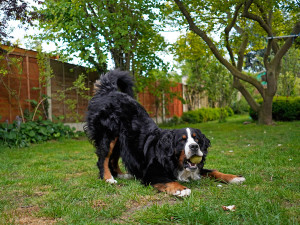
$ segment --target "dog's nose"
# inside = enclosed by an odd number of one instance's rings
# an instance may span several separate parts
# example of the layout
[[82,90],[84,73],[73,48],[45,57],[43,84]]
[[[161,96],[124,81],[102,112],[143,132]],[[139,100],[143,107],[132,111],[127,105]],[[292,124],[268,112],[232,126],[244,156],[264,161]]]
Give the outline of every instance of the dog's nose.
[[189,147],[191,151],[198,151],[199,147],[199,145],[195,143],[191,144],[190,143]]

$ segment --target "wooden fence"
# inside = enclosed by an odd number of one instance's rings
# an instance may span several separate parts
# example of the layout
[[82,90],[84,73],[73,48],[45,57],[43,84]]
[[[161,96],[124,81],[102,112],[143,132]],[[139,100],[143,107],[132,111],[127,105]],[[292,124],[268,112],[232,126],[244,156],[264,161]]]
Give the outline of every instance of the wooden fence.
[[[168,99],[168,104],[165,108],[167,109],[162,109],[161,103],[160,105],[158,109],[157,110],[156,103],[156,97],[153,95],[146,89],[145,91],[139,93],[138,96],[138,100],[144,107],[152,118],[156,117],[156,113],[159,118],[160,122],[162,118],[162,117],[166,119],[170,118],[174,116],[178,116],[178,117],[182,116],[183,110],[183,104],[178,98]],[[175,87],[171,87],[171,92],[178,94],[176,95],[182,98],[183,96],[183,84],[179,83],[177,83]],[[155,112],[158,110],[160,112]]]
[[[0,85],[0,110],[1,122],[6,121],[12,122],[20,114],[20,106],[25,112],[25,109],[32,110],[32,108],[28,99],[38,99],[40,92],[39,87],[40,89],[39,78],[39,71],[36,58],[36,52],[32,51],[26,51],[22,49],[17,49],[9,55],[7,59],[1,60],[1,68],[5,68],[8,72],[4,77],[2,73],[1,75],[2,79]],[[12,58],[19,58],[21,65],[21,74],[14,66],[8,66],[7,61]],[[18,101],[15,96],[21,100]],[[46,90],[41,90],[44,92]],[[10,89],[11,91],[6,90]]]
[[[54,116],[64,116],[64,122],[76,122],[76,120],[84,121],[87,108],[88,100],[79,95],[75,90],[70,90],[65,93],[66,97],[63,101],[58,99],[59,92],[64,91],[73,86],[73,82],[77,79],[79,75],[83,73],[87,75],[86,86],[91,89],[85,93],[91,97],[93,84],[100,76],[95,72],[88,72],[86,68],[68,63],[63,63],[54,59],[50,59],[50,64],[54,75],[47,87],[42,88],[39,79],[39,69],[36,57],[38,52],[17,48],[8,56],[20,58],[22,66],[22,73],[18,74],[15,69],[8,68],[9,72],[0,83],[0,122],[7,121],[11,123],[16,119],[16,117],[21,115],[19,108],[21,107],[23,111],[28,110],[28,112],[32,112],[33,108],[27,99],[33,99],[38,100],[40,97],[40,90],[45,94],[50,95],[48,112],[50,119]],[[153,118],[155,114],[155,97],[145,90],[137,96],[140,102],[150,114]],[[175,98],[172,102],[171,100],[167,108],[168,113],[164,114],[166,118],[174,116],[182,116],[183,107],[182,102]],[[19,99],[20,107],[18,106],[18,102],[13,95],[8,92],[5,86],[13,90],[15,90],[20,97]],[[69,99],[76,100],[77,103],[75,109],[70,109],[67,103]],[[179,84],[171,89],[177,92],[182,96],[182,84]],[[5,65],[6,61],[2,59],[1,66]],[[73,115],[76,115],[76,119]]]

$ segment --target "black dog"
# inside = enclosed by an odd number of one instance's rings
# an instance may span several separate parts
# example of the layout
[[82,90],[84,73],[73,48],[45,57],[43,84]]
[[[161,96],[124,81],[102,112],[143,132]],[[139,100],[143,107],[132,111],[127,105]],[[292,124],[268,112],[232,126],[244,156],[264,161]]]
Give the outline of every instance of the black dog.
[[[208,148],[211,142],[197,129],[189,128],[174,130],[165,130],[158,128],[145,110],[133,97],[133,82],[128,72],[124,72],[119,70],[114,70],[109,72],[101,77],[95,84],[95,94],[89,103],[88,109],[86,129],[88,136],[95,146],[98,159],[97,165],[100,171],[100,177],[110,183],[118,183],[113,177],[129,177],[129,174],[123,174],[120,169],[118,163],[119,157],[121,157],[124,164],[129,173],[139,179],[145,184],[150,184],[159,190],[178,196],[188,196],[191,192],[191,190],[180,184],[175,180],[184,181],[191,179],[196,180],[200,179],[200,175],[212,177],[228,183],[242,183],[246,178],[228,174],[224,174],[214,170],[208,170],[203,168]],[[202,157],[201,162],[197,164],[190,162],[192,156]]]

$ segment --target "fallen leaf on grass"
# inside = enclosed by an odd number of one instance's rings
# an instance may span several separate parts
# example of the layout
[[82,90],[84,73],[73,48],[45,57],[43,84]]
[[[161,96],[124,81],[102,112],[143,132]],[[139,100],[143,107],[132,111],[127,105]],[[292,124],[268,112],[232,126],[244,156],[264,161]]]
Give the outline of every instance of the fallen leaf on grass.
[[231,205],[229,206],[222,206],[223,210],[226,211],[235,211],[236,207],[235,205]]

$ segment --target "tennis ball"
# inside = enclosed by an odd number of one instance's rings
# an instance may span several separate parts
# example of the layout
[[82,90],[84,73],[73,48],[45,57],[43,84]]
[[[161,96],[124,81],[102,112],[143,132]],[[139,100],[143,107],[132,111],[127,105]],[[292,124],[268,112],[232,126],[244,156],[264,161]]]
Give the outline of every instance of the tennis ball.
[[201,156],[192,156],[189,160],[191,161],[189,162],[193,162],[191,163],[197,164],[201,162],[202,158]]

